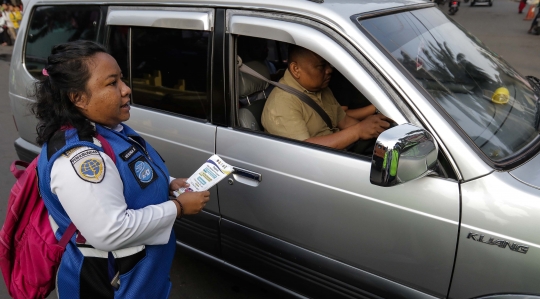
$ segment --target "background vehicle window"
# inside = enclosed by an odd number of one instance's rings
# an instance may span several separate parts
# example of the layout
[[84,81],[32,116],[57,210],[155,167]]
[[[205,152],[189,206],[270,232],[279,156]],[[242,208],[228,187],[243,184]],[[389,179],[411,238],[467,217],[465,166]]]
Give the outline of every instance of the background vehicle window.
[[132,80],[132,98],[134,104],[203,119],[208,119],[209,113],[209,98],[207,93],[208,85],[209,33],[205,31],[186,30],[155,28],[132,27],[131,67],[130,68]]
[[26,69],[36,78],[42,77],[41,71],[45,67],[47,59],[53,46],[62,43],[81,39],[88,40],[97,41],[102,17],[99,6],[40,6],[35,8],[32,14],[26,39],[25,62]]

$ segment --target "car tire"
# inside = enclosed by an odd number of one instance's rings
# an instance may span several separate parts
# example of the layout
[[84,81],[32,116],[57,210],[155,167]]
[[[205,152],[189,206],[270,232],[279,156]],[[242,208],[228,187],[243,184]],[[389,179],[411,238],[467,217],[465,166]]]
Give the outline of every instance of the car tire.
[[474,6],[475,2],[476,1],[471,1],[470,5],[471,7]]
[[493,1],[489,1],[489,6],[491,7],[493,5]]

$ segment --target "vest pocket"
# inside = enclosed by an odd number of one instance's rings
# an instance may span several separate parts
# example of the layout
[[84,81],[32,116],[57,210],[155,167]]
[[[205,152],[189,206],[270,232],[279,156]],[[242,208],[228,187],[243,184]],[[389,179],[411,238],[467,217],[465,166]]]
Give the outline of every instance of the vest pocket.
[[146,257],[146,249],[143,249],[143,250],[131,255],[119,258],[115,258],[115,262],[117,269],[121,275],[125,274],[132,270],[137,264],[138,263]]
[[118,271],[120,272],[119,281],[118,280],[119,287],[116,291],[116,294],[124,294],[132,292],[132,290],[129,290],[134,282],[131,276],[137,273],[137,268],[141,266],[144,262],[147,257],[146,249],[133,255],[123,258],[115,259]]

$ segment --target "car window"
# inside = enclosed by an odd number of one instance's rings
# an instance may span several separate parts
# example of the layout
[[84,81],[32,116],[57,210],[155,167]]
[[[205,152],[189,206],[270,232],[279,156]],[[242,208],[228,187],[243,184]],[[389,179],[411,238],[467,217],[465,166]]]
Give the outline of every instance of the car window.
[[[205,31],[157,28],[113,26],[111,30],[109,41],[110,52],[117,60],[126,79],[130,77],[132,86],[132,100],[134,105],[142,106],[201,119],[209,120],[209,109],[208,82],[209,69],[208,65],[209,55],[209,32]],[[131,29],[131,48],[128,44],[128,33]],[[129,48],[131,52],[131,63],[129,63],[129,53]]]
[[25,66],[31,75],[40,79],[42,70],[46,65],[47,58],[50,54],[53,46],[59,44],[80,39],[87,40],[97,41],[101,24],[102,15],[99,6],[38,6],[32,11],[26,38],[25,53]]
[[527,147],[538,135],[540,115],[538,100],[529,82],[514,70],[499,56],[489,50],[486,46],[464,29],[455,23],[436,8],[429,8],[360,20],[359,23],[379,42],[455,121],[481,151],[494,162],[508,161],[522,149]]
[[[296,119],[292,119],[294,115],[276,107],[276,93],[285,96],[290,95],[262,80],[240,72],[238,83],[238,104],[240,108],[238,113],[239,123],[241,127],[252,130],[268,132],[268,128],[264,128],[263,114],[269,109],[280,113],[268,113],[266,122],[275,123],[274,127],[290,127],[282,129],[274,128],[276,131],[289,133],[296,130],[292,127],[296,123]],[[288,44],[283,42],[247,36],[237,36],[237,53],[244,64],[268,79],[275,81],[282,79],[281,83],[291,86],[301,86],[290,82],[294,79],[291,75],[287,75]],[[320,93],[320,97],[325,99],[325,103],[330,103],[334,105],[325,105],[325,112],[335,121],[347,111],[359,117],[358,109],[369,110],[370,102],[339,70],[334,68],[332,72],[328,88]],[[319,116],[314,116],[315,111],[308,107],[308,111],[299,116],[307,119],[298,119],[298,124],[303,123],[309,132],[316,131],[323,132],[321,128],[314,128],[319,124],[324,126],[324,122],[313,122],[312,118],[319,121]],[[291,135],[274,133],[281,137],[298,138],[290,136],[306,135],[302,133],[291,133]],[[302,106],[290,108],[293,110],[304,111]],[[349,150],[360,153],[353,144]],[[273,103],[268,104],[269,97]],[[315,136],[307,136],[303,140]],[[366,149],[367,147],[373,144],[365,144]],[[271,129],[269,133],[273,133]]]

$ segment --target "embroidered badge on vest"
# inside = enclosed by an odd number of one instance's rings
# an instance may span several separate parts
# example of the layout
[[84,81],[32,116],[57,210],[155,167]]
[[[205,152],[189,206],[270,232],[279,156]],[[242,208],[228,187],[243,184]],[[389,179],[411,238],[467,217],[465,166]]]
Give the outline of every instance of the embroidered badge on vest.
[[133,161],[128,164],[132,172],[135,177],[141,188],[145,188],[154,181],[157,177],[157,175],[150,164],[144,156],[140,156],[140,157]]
[[105,164],[103,159],[100,155],[98,151],[94,149],[89,149],[81,152],[75,155],[70,161],[75,171],[79,176],[83,180],[93,183],[99,183],[103,180],[105,173]]
[[136,146],[132,146],[125,151],[120,154],[120,157],[125,161],[129,160],[134,154],[138,152],[138,150],[134,147]]

